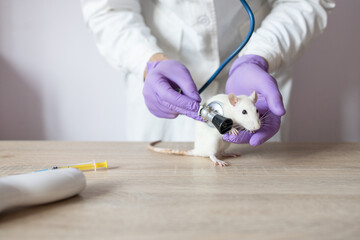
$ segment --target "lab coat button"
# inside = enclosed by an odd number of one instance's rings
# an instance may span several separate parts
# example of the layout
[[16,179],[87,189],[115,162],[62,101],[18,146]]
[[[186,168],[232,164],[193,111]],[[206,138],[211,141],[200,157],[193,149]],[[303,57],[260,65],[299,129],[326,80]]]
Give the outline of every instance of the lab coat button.
[[209,25],[210,23],[210,19],[205,15],[201,15],[203,16],[199,16],[198,19],[198,23],[202,24],[203,25]]

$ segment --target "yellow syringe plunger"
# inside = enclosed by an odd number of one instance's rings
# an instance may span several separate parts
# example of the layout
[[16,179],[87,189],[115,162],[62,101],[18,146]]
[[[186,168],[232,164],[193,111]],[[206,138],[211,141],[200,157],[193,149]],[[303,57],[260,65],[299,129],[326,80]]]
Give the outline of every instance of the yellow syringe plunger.
[[57,167],[60,168],[76,168],[82,171],[91,170],[97,171],[96,170],[96,169],[101,168],[107,168],[107,161],[102,162],[98,163],[97,163],[94,161],[92,161],[92,162],[76,164],[62,167]]

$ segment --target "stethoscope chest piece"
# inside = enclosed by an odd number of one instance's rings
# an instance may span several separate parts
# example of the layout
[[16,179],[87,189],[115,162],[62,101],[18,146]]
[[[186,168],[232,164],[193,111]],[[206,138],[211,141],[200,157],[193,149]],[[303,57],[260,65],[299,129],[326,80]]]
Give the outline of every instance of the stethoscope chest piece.
[[198,113],[206,122],[210,127],[214,127],[221,133],[219,134],[224,134],[231,130],[233,123],[232,119],[226,118],[222,115],[224,114],[223,109],[220,103],[215,101],[205,105],[201,106]]

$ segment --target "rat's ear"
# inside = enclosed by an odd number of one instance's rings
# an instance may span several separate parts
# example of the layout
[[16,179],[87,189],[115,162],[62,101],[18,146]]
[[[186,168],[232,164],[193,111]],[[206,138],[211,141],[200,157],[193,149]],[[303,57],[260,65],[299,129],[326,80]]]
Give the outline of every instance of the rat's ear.
[[258,98],[256,91],[253,91],[251,95],[249,96],[250,100],[254,103],[256,103]]
[[234,106],[235,106],[238,101],[237,95],[236,97],[233,93],[230,93],[228,96],[229,101],[233,107]]

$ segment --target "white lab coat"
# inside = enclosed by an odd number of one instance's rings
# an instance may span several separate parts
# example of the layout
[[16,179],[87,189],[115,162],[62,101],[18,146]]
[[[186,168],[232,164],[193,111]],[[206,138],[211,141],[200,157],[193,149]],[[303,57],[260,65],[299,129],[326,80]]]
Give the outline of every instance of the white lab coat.
[[[94,34],[97,46],[101,54],[116,68],[126,72],[126,96],[124,96],[127,106],[124,116],[127,120],[124,133],[129,141],[147,141],[160,139],[170,141],[192,141],[194,137],[194,120],[184,116],[180,116],[175,119],[161,119],[154,116],[147,110],[142,93],[144,69],[149,58],[155,53],[162,52],[171,58],[179,60],[189,69],[198,88],[202,86],[214,72],[222,61],[239,45],[248,32],[249,24],[249,19],[239,0],[88,0],[82,0],[83,15],[88,26]],[[332,0],[248,0],[249,4],[254,13],[256,22],[255,32],[245,49],[241,51],[240,56],[246,54],[256,54],[266,59],[269,64],[269,71],[276,78],[286,107],[288,105],[292,81],[290,76],[291,66],[308,44],[325,29],[327,22],[327,13],[335,5]],[[218,92],[223,92],[231,62],[201,96],[205,100]],[[288,123],[286,116],[283,120],[282,132],[274,138],[286,140]]]

